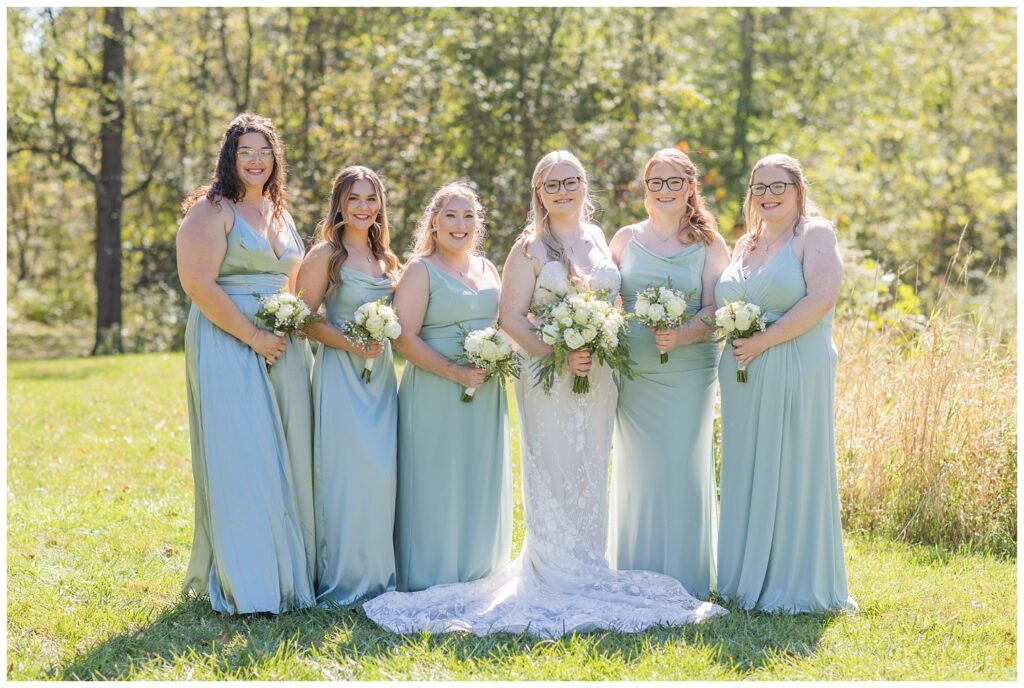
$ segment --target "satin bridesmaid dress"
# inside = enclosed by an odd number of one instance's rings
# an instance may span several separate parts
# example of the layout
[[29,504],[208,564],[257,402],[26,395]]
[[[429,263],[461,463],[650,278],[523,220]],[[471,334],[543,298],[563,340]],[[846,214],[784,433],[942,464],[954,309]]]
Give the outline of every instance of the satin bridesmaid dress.
[[[478,388],[471,403],[461,402],[463,389],[459,384],[409,364],[404,369],[399,390],[399,475],[395,545],[399,591],[417,591],[442,583],[464,582],[485,577],[510,559],[512,525],[510,434],[506,392],[493,377]],[[423,260],[429,276],[429,301],[419,336],[445,358],[461,354],[463,339],[455,323],[460,323],[468,331],[493,326],[497,318],[499,291],[497,287],[481,289],[478,293],[444,271]]]
[[[718,589],[721,596],[736,599],[742,607],[773,611],[807,612],[857,607],[849,597],[843,552],[834,445],[834,394],[837,354],[832,338],[832,310],[804,334],[767,349],[747,366],[747,383],[736,382],[737,365],[727,342],[719,367],[722,414],[721,503],[718,555]],[[792,249],[792,236],[773,257],[745,277],[741,269],[742,253],[733,259],[716,286],[716,302],[743,300],[763,307],[769,324],[779,319],[807,293],[802,264]]]
[[[653,331],[634,320],[629,320],[630,357],[636,361],[636,378],[621,380],[614,431],[608,552],[609,562],[618,569],[644,569],[666,574],[681,582],[690,594],[706,599],[715,583],[717,513],[712,439],[719,345],[709,340],[672,349],[667,363],[661,365]],[[661,256],[644,247],[634,236],[624,247],[620,260],[623,307],[632,313],[638,292],[650,286],[663,285],[670,276],[673,290],[694,294],[686,306],[692,317],[700,308],[706,247],[698,242],[669,256]]]
[[[395,510],[398,401],[393,356],[390,344],[385,344],[375,363],[369,384],[361,379],[365,358],[321,344],[315,358],[313,370],[314,444],[314,492],[317,544],[317,601],[322,604],[348,605],[395,588],[395,567],[393,536]],[[347,266],[341,266],[342,283],[324,301],[328,320],[336,326],[353,319],[355,310],[365,303],[393,295],[393,284],[387,276],[374,277]]]
[[[194,539],[184,590],[209,595],[213,609],[223,613],[284,612],[314,604],[311,558],[313,553],[312,522],[305,519],[309,495],[309,434],[311,426],[308,344],[290,337],[285,354],[267,373],[264,359],[239,340],[217,327],[193,304],[189,314],[185,338],[186,382],[196,502]],[[288,276],[302,260],[303,245],[293,227],[289,226],[290,244],[278,257],[269,242],[235,213],[217,281],[241,312],[255,321],[259,295],[270,295],[287,286]]]

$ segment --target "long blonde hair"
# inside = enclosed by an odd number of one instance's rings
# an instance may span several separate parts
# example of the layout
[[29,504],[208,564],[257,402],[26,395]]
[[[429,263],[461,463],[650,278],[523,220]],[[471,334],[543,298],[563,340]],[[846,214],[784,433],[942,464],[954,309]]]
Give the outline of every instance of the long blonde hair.
[[582,279],[582,275],[570,258],[560,239],[550,230],[547,211],[541,197],[541,186],[554,166],[560,163],[568,164],[576,170],[581,178],[584,194],[580,217],[581,224],[590,223],[596,207],[589,193],[589,184],[585,169],[579,159],[569,151],[557,150],[544,155],[537,164],[531,178],[531,205],[524,228],[517,240],[521,245],[522,250],[525,256],[529,239],[535,236],[539,239],[545,248],[549,260],[559,261],[573,281]]
[[797,205],[799,218],[820,217],[821,213],[816,205],[809,197],[807,191],[808,182],[804,175],[800,163],[793,157],[785,154],[777,153],[762,157],[752,168],[748,182],[748,190],[743,205],[743,214],[747,239],[744,249],[747,254],[753,251],[764,230],[764,221],[758,215],[754,209],[753,196],[749,188],[755,173],[760,169],[767,166],[775,166],[783,170],[792,182],[797,184]]
[[436,233],[432,227],[433,220],[446,208],[450,201],[457,197],[467,198],[473,204],[476,222],[472,254],[481,255],[484,235],[484,210],[476,192],[467,181],[457,180],[443,186],[436,190],[422,212],[417,222],[411,254],[409,260],[434,254],[437,249]]
[[366,180],[372,185],[380,203],[380,208],[368,233],[371,251],[375,259],[384,261],[384,272],[394,283],[397,278],[399,263],[397,256],[391,251],[389,225],[387,217],[385,189],[379,176],[371,169],[357,165],[345,167],[333,178],[327,213],[317,226],[316,238],[318,242],[327,243],[333,248],[328,265],[328,294],[341,285],[340,269],[347,258],[348,252],[342,241],[344,222],[342,210],[346,205],[354,185],[357,181]]
[[[646,190],[646,181],[653,166],[660,162],[668,163],[681,171],[690,184],[690,193],[686,200],[687,210],[681,218],[676,237],[682,241],[683,235],[688,229],[695,240],[709,246],[714,240],[717,223],[714,217],[708,209],[699,191],[699,175],[696,166],[686,154],[677,148],[665,148],[656,152],[647,163],[643,171],[643,181]],[[645,206],[650,216],[651,210],[645,194]]]

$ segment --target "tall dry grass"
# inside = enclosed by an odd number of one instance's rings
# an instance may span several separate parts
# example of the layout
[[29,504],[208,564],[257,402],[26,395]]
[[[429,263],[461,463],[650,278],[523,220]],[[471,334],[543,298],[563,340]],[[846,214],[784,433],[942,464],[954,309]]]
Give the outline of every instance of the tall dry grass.
[[1016,553],[1017,504],[1016,499],[1016,337],[990,337],[981,331],[975,318],[934,315],[913,338],[907,338],[894,329],[880,329],[863,320],[837,321],[834,335],[840,358],[836,388],[836,450],[844,526],[849,529],[878,531],[907,540],[966,547],[1007,555]]

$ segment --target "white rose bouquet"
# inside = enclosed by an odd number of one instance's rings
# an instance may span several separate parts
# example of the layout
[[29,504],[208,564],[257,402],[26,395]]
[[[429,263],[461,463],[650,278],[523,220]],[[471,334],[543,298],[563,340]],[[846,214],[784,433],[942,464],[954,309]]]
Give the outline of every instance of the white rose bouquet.
[[[282,288],[280,292],[270,295],[252,294],[257,298],[259,305],[256,315],[256,319],[277,336],[291,335],[303,338],[307,338],[309,327],[316,323],[324,320],[323,316],[312,313],[307,304],[301,299],[302,291],[297,294],[293,294]],[[271,365],[267,364],[268,371]]]
[[[507,337],[497,329],[500,325],[467,332],[459,322],[458,327],[464,337],[463,354],[451,359],[455,362],[473,365],[486,371],[488,378],[498,375],[499,384],[504,385],[504,378],[509,375],[518,378],[521,372],[522,357],[513,348]],[[462,395],[462,401],[468,403],[472,401],[477,388],[471,387],[465,389]]]
[[[553,352],[542,358],[534,364],[536,380],[549,394],[554,382],[555,376],[561,372],[571,352],[581,350],[589,351],[596,360],[631,378],[634,374],[630,365],[628,344],[625,334],[627,317],[608,303],[606,289],[575,294],[568,294],[556,303],[536,306],[533,311],[539,321],[534,330],[543,341],[553,347]],[[589,377],[574,376],[573,392],[577,394],[586,393],[589,389]]]
[[[351,339],[365,348],[369,348],[373,342],[383,343],[387,340],[393,340],[402,334],[396,311],[382,299],[366,303],[356,309],[353,320],[342,323],[341,328],[342,332]],[[366,384],[370,382],[375,359],[369,358],[365,360],[361,378]]]
[[[764,331],[767,326],[764,313],[760,306],[742,301],[733,301],[718,309],[715,314],[715,326],[721,330],[723,335],[731,339],[745,338],[751,336],[757,332]],[[737,383],[747,383],[746,366],[739,366],[737,372]]]
[[[665,285],[649,287],[637,293],[634,313],[638,321],[648,327],[653,327],[660,331],[675,329],[689,320],[691,316],[685,312],[690,301],[695,295],[695,290],[688,294],[684,294],[671,288],[671,279],[669,278]],[[665,364],[668,360],[668,353],[663,351],[660,355],[660,363]]]

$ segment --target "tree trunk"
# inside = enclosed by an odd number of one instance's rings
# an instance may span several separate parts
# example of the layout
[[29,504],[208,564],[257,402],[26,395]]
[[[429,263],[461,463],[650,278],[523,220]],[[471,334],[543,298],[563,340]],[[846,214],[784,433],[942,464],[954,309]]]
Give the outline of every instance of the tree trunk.
[[741,45],[742,53],[740,75],[739,91],[734,119],[734,134],[733,145],[734,159],[738,160],[740,175],[745,174],[748,169],[748,163],[747,122],[751,114],[753,67],[754,52],[753,47],[754,16],[751,8],[746,8],[741,19]]
[[122,352],[121,326],[122,320],[122,274],[121,243],[123,192],[123,137],[125,110],[123,95],[123,78],[125,67],[124,8],[107,8],[104,12],[105,27],[100,82],[101,99],[100,110],[101,118],[100,141],[101,152],[100,171],[95,183],[96,209],[96,255],[95,278],[97,293],[97,318],[93,355]]

